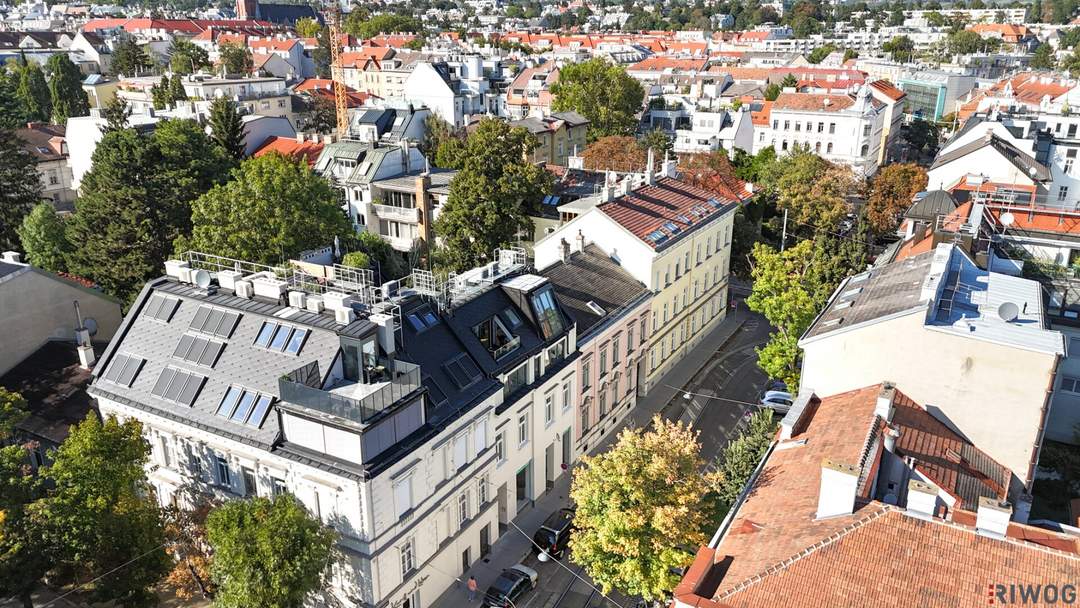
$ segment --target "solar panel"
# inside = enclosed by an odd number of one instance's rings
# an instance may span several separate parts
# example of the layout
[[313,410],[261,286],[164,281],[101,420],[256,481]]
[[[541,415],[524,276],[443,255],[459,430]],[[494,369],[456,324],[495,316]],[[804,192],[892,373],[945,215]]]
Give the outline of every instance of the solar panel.
[[159,398],[189,406],[193,404],[207,377],[167,366],[161,373],[151,393]]
[[201,330],[205,325],[206,320],[212,308],[204,305],[197,310],[189,327],[190,329]]
[[427,327],[416,314],[411,314],[406,317],[412,327],[417,331],[421,331]]
[[423,313],[423,319],[425,323],[428,327],[432,327],[438,323],[438,318],[432,313],[430,311]]
[[163,397],[167,388],[176,374],[176,368],[167,367],[162,370],[156,383],[151,392],[152,395],[159,397]]
[[174,352],[173,356],[192,363],[213,368],[225,345],[223,342],[209,339],[205,337],[185,333],[180,339]]
[[213,333],[219,337],[228,338],[230,337],[240,317],[240,313],[233,311],[226,311],[220,324]]
[[230,338],[241,315],[235,311],[219,309],[204,304],[197,311],[189,327],[194,330],[224,338]]
[[192,374],[188,374],[179,394],[177,401],[183,405],[192,406],[206,378],[205,377]]

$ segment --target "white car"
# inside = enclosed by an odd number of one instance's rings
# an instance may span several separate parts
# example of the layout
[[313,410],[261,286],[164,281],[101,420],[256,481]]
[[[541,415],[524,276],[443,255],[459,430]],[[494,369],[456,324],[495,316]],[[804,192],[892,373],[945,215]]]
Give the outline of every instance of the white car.
[[763,407],[769,408],[778,413],[786,413],[790,408],[793,402],[793,396],[789,393],[782,391],[771,390],[765,392],[761,399],[760,404]]

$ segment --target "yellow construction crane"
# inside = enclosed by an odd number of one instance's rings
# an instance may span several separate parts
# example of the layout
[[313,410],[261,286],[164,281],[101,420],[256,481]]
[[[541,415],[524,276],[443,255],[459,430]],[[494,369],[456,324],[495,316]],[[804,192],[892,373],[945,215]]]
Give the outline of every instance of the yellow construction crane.
[[344,82],[343,67],[341,63],[341,12],[337,0],[331,0],[325,12],[329,28],[329,38],[331,65],[331,71],[336,111],[336,122],[337,134],[339,138],[345,138],[348,134],[349,119],[346,88]]

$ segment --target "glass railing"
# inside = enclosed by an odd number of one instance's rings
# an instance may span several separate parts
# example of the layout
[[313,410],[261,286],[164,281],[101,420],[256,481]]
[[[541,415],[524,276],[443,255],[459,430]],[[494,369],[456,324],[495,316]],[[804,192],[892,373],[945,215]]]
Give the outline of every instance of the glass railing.
[[279,381],[280,400],[289,403],[312,409],[357,423],[365,423],[420,388],[420,367],[414,364],[398,361],[386,362],[384,373],[386,384],[359,399],[333,393],[310,385],[311,372],[308,366],[281,377]]

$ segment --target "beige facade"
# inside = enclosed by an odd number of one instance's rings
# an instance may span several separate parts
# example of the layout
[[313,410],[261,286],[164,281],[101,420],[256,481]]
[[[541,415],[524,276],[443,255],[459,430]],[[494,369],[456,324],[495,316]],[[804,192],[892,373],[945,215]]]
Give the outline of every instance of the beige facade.
[[828,396],[885,381],[896,383],[911,398],[1014,473],[1014,482],[1027,484],[1031,480],[1038,454],[1049,395],[1054,383],[1057,356],[967,337],[925,326],[925,308],[902,315],[802,342],[804,357],[801,386],[820,395]]

